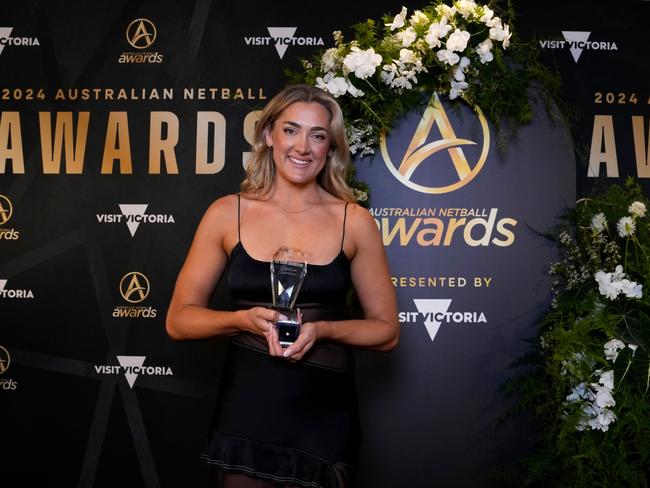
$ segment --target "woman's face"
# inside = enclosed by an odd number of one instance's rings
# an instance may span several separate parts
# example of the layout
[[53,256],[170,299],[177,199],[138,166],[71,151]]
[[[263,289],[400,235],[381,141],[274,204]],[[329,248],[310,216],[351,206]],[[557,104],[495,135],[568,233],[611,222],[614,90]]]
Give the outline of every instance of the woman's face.
[[324,166],[326,162],[331,145],[330,124],[330,115],[326,108],[318,103],[295,102],[286,108],[275,121],[272,128],[266,135],[267,144],[273,146],[272,151],[276,172],[279,177],[296,184],[304,184],[314,181]]

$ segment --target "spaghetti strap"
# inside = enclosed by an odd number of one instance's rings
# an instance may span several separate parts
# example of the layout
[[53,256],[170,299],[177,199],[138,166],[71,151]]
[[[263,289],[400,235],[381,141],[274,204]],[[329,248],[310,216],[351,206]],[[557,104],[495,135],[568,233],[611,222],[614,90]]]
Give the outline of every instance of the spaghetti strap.
[[240,214],[240,207],[241,195],[239,192],[237,195],[238,199],[237,212],[238,232],[238,242],[242,243],[241,242],[241,236],[240,225],[241,221]]
[[341,251],[343,251],[343,248],[345,236],[345,230],[347,215],[347,209],[349,202],[347,202],[345,203],[344,212],[343,229],[342,233],[341,246]]

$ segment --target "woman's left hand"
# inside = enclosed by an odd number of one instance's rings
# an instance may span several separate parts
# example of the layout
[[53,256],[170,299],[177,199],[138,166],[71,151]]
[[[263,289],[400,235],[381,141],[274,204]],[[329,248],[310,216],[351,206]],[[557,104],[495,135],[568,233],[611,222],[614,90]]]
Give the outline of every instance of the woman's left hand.
[[282,356],[292,361],[298,361],[310,350],[318,339],[318,329],[316,323],[308,322],[301,325],[299,336],[296,341],[285,349]]

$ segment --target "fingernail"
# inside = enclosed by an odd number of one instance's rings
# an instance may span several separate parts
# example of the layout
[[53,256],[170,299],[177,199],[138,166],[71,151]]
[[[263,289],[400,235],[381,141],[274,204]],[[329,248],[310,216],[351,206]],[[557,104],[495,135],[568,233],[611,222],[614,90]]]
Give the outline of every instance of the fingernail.
[[292,353],[293,352],[289,349],[288,349],[284,351],[283,356],[284,358],[289,357]]
[[279,320],[283,320],[283,321],[288,319],[288,317],[284,315],[280,314],[279,316]]

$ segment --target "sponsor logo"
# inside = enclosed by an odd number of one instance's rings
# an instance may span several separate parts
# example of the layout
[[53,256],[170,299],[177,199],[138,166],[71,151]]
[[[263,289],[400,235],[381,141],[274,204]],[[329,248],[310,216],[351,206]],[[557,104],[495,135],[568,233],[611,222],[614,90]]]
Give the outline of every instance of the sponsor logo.
[[9,221],[13,213],[13,207],[11,202],[5,195],[0,195],[0,225],[3,225]]
[[584,50],[595,51],[619,51],[616,43],[612,41],[594,40],[589,40],[592,32],[580,31],[562,31],[564,40],[553,39],[539,40],[542,49],[566,49],[568,48],[575,62],[578,62]]
[[143,51],[149,48],[155,43],[157,36],[157,30],[155,24],[147,18],[138,18],[129,23],[126,29],[126,39],[129,45],[139,51],[133,52],[123,52],[119,57],[118,62],[127,64],[158,63],[163,63],[163,54],[156,51]]
[[423,247],[434,246],[451,246],[455,239],[462,239],[467,246],[474,247],[486,247],[492,245],[500,247],[508,247],[514,243],[515,239],[514,227],[519,223],[516,219],[508,217],[498,218],[499,208],[483,208],[473,209],[451,207],[447,208],[369,208],[381,233],[384,246],[397,245],[404,247],[415,243]]
[[[119,290],[122,297],[125,301],[133,305],[140,304],[145,301],[149,294],[150,290],[150,283],[147,277],[142,273],[135,271],[124,274],[119,283]],[[155,318],[158,310],[151,306],[137,305],[139,306],[125,306],[119,305],[113,311],[113,317],[118,318]]]
[[95,370],[97,374],[106,375],[115,375],[124,374],[130,388],[132,389],[139,375],[148,376],[173,376],[172,368],[165,366],[144,366],[146,356],[116,356],[119,365],[95,365]]
[[0,299],[33,299],[34,297],[32,290],[18,289],[10,289],[6,287],[8,280],[6,279],[0,279]]
[[[11,357],[8,350],[2,346],[0,346],[0,375],[5,374],[8,370],[10,366],[11,362]],[[18,382],[13,379],[9,378],[0,378],[0,390],[17,390]]]
[[[461,146],[478,145],[474,140],[458,137],[436,93],[431,99],[415,131],[408,147],[402,156],[399,165],[395,165],[391,157],[386,136],[382,135],[380,143],[382,156],[389,170],[397,180],[409,188],[419,192],[431,194],[442,194],[452,192],[466,185],[474,179],[484,166],[490,147],[490,135],[487,121],[479,108],[477,115],[481,125],[482,133],[481,151],[477,160],[470,164]],[[418,183],[414,174],[425,161],[428,166],[451,165],[456,176],[456,181],[443,183],[437,186]],[[441,138],[437,140],[427,142],[434,124],[438,127]]]
[[[6,224],[11,218],[13,214],[13,207],[11,202],[8,197],[0,194],[0,226]],[[17,240],[20,235],[19,231],[13,228],[0,228],[0,240]]]
[[146,213],[149,204],[119,204],[121,214],[95,214],[99,223],[126,223],[128,230],[133,238],[141,223],[152,224],[171,224],[175,223],[174,216],[170,214],[150,214]]
[[273,45],[280,59],[282,60],[289,46],[325,46],[322,37],[308,36],[295,36],[298,27],[266,27],[270,36],[250,36],[244,37],[245,44],[249,46],[266,46]]
[[476,324],[479,325],[488,323],[484,312],[470,311],[460,311],[450,310],[453,299],[413,299],[417,312],[413,311],[409,312],[399,312],[399,321],[404,324],[413,323],[423,323],[432,342],[433,342],[439,330],[442,325],[463,325],[467,324],[472,325]]
[[0,55],[7,46],[14,47],[23,47],[40,46],[38,38],[34,37],[12,37],[13,27],[0,27]]

